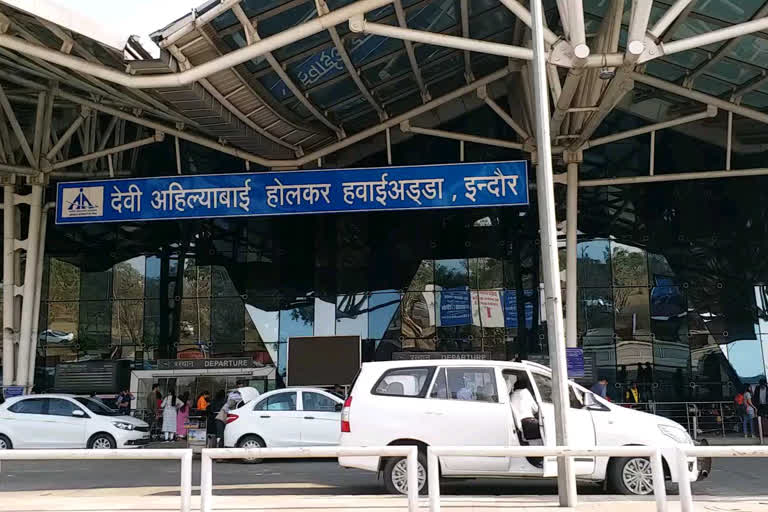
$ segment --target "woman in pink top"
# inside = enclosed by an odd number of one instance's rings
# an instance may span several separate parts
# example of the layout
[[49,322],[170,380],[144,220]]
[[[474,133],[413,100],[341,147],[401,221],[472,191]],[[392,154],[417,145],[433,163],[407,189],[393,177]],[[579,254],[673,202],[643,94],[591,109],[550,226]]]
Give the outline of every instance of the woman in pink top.
[[183,405],[177,410],[176,432],[177,438],[186,438],[187,434],[187,429],[185,425],[188,419],[190,413],[190,409],[191,405],[186,393],[182,398]]

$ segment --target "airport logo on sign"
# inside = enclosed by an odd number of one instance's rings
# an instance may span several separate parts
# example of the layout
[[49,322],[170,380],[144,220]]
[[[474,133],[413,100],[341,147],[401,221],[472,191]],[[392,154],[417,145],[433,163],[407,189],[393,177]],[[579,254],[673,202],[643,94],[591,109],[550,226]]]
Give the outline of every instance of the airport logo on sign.
[[103,214],[103,197],[104,195],[103,186],[93,186],[91,187],[81,187],[77,188],[63,189],[62,194],[63,207],[61,213],[63,218],[101,217]]

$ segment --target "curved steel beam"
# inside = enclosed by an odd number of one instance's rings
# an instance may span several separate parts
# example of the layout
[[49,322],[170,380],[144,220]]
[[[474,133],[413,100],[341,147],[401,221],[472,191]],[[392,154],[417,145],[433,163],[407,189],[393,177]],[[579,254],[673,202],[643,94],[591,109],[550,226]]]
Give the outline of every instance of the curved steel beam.
[[0,34],[0,46],[74,70],[121,85],[138,89],[155,88],[170,88],[184,86],[257,57],[345,22],[352,17],[390,4],[392,0],[361,0],[338,10],[291,28],[188,70],[181,72],[150,76],[136,76],[101,65],[45,47],[29,43],[18,38],[7,34]]

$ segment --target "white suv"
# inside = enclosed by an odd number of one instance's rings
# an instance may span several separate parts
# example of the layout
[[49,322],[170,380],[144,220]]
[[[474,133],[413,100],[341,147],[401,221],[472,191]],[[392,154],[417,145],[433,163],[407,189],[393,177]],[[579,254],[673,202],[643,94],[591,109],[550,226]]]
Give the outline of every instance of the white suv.
[[[421,448],[419,456],[419,484],[422,491],[426,478],[426,446],[515,446],[531,444],[555,445],[555,431],[551,373],[547,367],[531,362],[444,360],[421,360],[364,363],[342,412],[341,446],[417,445]],[[615,405],[570,382],[569,444],[581,447],[600,446],[644,445],[661,447],[666,476],[677,483],[676,445],[694,443],[685,429],[672,420]],[[458,478],[511,476],[519,477],[553,477],[557,475],[556,458],[460,457],[440,457],[441,477]],[[649,494],[652,490],[650,462],[641,458],[576,457],[573,464],[580,480],[607,482],[614,491],[623,494]],[[388,492],[407,493],[406,464],[403,458],[339,457],[342,466],[384,473],[384,482]],[[521,426],[521,419],[510,404],[510,396],[519,378],[521,388],[526,382],[538,409],[538,430],[533,419],[535,436]],[[689,474],[683,476],[693,481],[709,473],[709,460],[699,468],[696,459],[688,460]]]
[[0,406],[0,449],[28,449],[85,448],[106,449],[138,447],[149,443],[150,436],[148,423],[129,416],[123,416],[119,411],[109,408],[102,403],[91,398],[60,394],[45,394],[43,395],[29,395],[11,398]]

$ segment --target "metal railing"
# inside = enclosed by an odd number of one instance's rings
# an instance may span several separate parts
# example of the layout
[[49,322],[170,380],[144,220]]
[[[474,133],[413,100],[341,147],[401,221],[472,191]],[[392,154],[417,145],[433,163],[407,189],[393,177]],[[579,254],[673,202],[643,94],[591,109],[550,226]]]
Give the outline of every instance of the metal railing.
[[[686,428],[694,440],[702,436],[711,436],[726,437],[730,435],[744,434],[743,420],[732,401],[698,402],[656,402],[651,401],[639,403],[618,403],[618,405],[655,414],[673,420]],[[754,421],[753,426],[753,434],[760,437],[762,443],[762,431],[760,422]]]
[[[564,447],[529,446],[513,447],[498,447],[465,446],[461,447],[427,447],[427,465],[429,504],[430,512],[440,512],[440,485],[439,456],[494,457],[538,457],[557,456],[580,457],[646,457],[650,459],[656,505],[657,512],[666,512],[666,506],[667,500],[661,451],[657,448],[640,446],[576,448]],[[682,459],[685,465],[684,475],[688,475],[687,460],[684,455]],[[690,495],[690,482],[688,482],[688,489]],[[683,512],[690,512],[684,508]]]
[[188,449],[158,449],[148,450],[126,449],[105,449],[101,450],[85,449],[67,449],[15,450],[0,450],[0,462],[6,460],[111,460],[116,459],[139,460],[154,460],[165,459],[180,460],[180,512],[190,512],[191,506],[192,476],[192,451]]
[[[678,471],[685,469],[687,472],[687,457],[709,457],[714,458],[737,457],[768,457],[768,447],[762,446],[681,446],[678,449],[678,455],[677,459]],[[679,494],[682,512],[694,512],[691,484],[690,479],[679,479]]]
[[201,512],[212,512],[212,490],[213,484],[212,459],[246,459],[250,458],[259,459],[282,458],[316,458],[369,456],[392,457],[406,457],[407,461],[408,507],[409,512],[418,512],[418,468],[417,464],[418,448],[414,445],[395,445],[393,446],[367,447],[311,447],[289,448],[231,448],[203,449],[201,453],[201,472],[200,489],[201,503],[200,508]]

